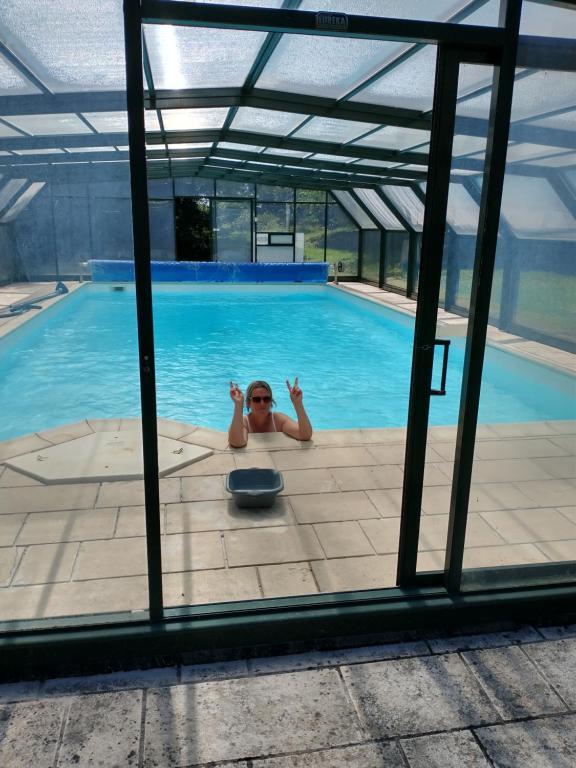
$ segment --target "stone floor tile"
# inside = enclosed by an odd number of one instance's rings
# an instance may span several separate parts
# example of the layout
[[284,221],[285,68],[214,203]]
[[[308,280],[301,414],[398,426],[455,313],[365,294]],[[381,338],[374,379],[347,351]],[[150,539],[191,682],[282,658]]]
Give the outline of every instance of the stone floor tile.
[[546,678],[554,687],[571,709],[576,708],[576,638],[567,638],[556,641],[549,641],[527,645],[524,650],[528,656],[538,667]]
[[[146,525],[145,508],[142,504],[141,506],[127,506],[119,508],[114,535],[117,538],[146,536]],[[165,521],[164,523],[166,505],[160,504],[160,529],[163,534],[165,530]]]
[[174,439],[178,439],[186,435],[190,435],[197,427],[194,425],[162,418],[157,418],[157,430],[159,435]]
[[149,602],[148,585],[146,576],[118,579],[112,578],[78,582],[66,582],[43,585],[26,586],[0,590],[0,614],[5,621],[35,618],[44,618],[147,609]]
[[360,521],[360,524],[365,533],[377,554],[390,554],[397,553],[398,549],[400,522],[400,517],[390,518],[369,520]]
[[424,477],[424,487],[437,486],[445,486],[452,482],[453,466],[452,462],[428,462],[425,464]]
[[490,765],[470,731],[460,731],[451,733],[445,733],[402,739],[400,743],[409,763],[410,768],[490,768]]
[[520,628],[507,631],[473,634],[450,637],[445,636],[429,639],[428,643],[434,653],[444,653],[454,651],[462,651],[489,648],[503,647],[507,645],[539,642],[540,637],[532,627],[526,626]]
[[146,718],[144,764],[147,768],[160,765],[168,768],[212,761],[240,759],[308,749],[317,749],[348,744],[363,739],[353,708],[334,669],[309,672],[202,683],[157,690],[148,695]]
[[373,489],[401,488],[403,484],[403,473],[399,466],[387,465],[385,466],[363,467],[349,467],[335,468],[331,470],[332,474],[342,491],[355,491]]
[[506,541],[512,544],[526,543],[567,539],[576,539],[576,525],[568,520],[554,508],[532,508],[514,510],[485,512],[480,516]]
[[4,467],[3,471],[0,470],[0,488],[12,488],[26,486],[39,486],[43,485],[39,481],[32,478],[9,467]]
[[48,447],[52,444],[34,434],[30,434],[22,437],[7,441],[0,442],[0,461],[2,461],[26,453]]
[[265,597],[277,597],[316,593],[318,589],[309,563],[295,563],[264,565],[258,567],[263,592]]
[[371,556],[314,561],[311,565],[315,577],[321,592],[330,592],[380,588],[394,586],[396,582],[396,555],[386,555],[384,556]]
[[262,595],[260,590],[256,568],[241,568],[197,571],[165,574],[163,580],[164,601],[167,606],[191,605],[259,599]]
[[544,627],[546,626],[538,627],[538,631],[547,639],[552,640],[563,639],[569,637],[576,637],[576,624],[572,624],[566,625]]
[[476,568],[509,565],[520,565],[534,563],[546,562],[548,559],[534,544],[516,544],[514,545],[493,546],[487,547],[474,547],[466,546],[464,553],[464,568]]
[[11,683],[4,683],[0,684],[0,704],[5,704],[31,700],[39,698],[40,684],[39,680],[32,681]]
[[224,538],[228,561],[231,567],[239,566],[302,561],[316,559],[321,559],[325,556],[311,525],[301,525],[299,526],[280,526],[271,528],[261,529],[228,531],[224,533]]
[[550,542],[537,542],[537,548],[550,560],[556,562],[570,560],[576,560],[576,539],[571,540]]
[[523,717],[565,712],[567,708],[520,648],[512,646],[503,648],[479,650],[464,653],[463,657],[489,697],[493,705],[504,719],[515,719]]
[[[99,488],[98,484],[70,484],[68,485],[53,485],[49,486],[39,485],[27,487],[9,488],[0,488],[0,509],[5,513],[20,513],[83,509],[88,509],[94,507]],[[115,506],[114,504],[108,505],[103,504],[99,506]]]
[[214,499],[221,499],[230,498],[225,489],[224,477],[220,475],[216,476],[185,477],[181,478],[182,486],[181,498],[177,499],[170,499],[170,503],[181,501],[202,501]]
[[558,420],[550,421],[546,422],[546,423],[554,434],[565,434],[576,435],[576,422],[575,418],[570,420]]
[[407,430],[401,427],[399,428],[369,429],[361,429],[362,441],[367,444],[376,444],[399,443],[405,446],[406,442]]
[[227,474],[236,468],[234,458],[231,454],[223,453],[218,453],[188,465],[168,475],[168,477],[181,476],[193,476],[216,475]]
[[402,488],[386,490],[367,490],[366,494],[372,503],[376,508],[381,517],[399,517],[401,513],[402,495]]
[[[534,502],[531,506],[553,507],[568,506],[573,506],[576,492],[576,486],[570,481],[563,479],[555,479],[551,480],[527,480],[514,483],[515,487],[523,494]],[[525,505],[516,505],[522,507]]]
[[555,435],[549,439],[556,445],[561,448],[564,452],[572,455],[576,454],[576,435]]
[[283,495],[288,495],[339,492],[340,489],[329,469],[310,469],[308,470],[292,470],[283,472],[284,486]]
[[53,444],[57,444],[70,441],[89,434],[93,431],[86,420],[67,424],[37,433],[39,437]]
[[247,446],[240,451],[264,451],[281,449],[286,450],[295,449],[299,444],[299,442],[283,433],[258,433],[254,434],[250,434]]
[[368,442],[363,430],[359,429],[350,429],[346,430],[314,430],[313,441],[315,446],[351,446]]
[[365,447],[340,447],[318,448],[311,447],[297,450],[275,452],[274,461],[279,470],[312,469],[335,467],[365,466],[378,463]]
[[421,641],[390,643],[371,646],[352,648],[346,648],[329,651],[316,651],[265,658],[248,659],[248,666],[251,674],[267,674],[343,665],[360,664],[388,659],[404,658],[416,656],[430,655],[427,645]]
[[[422,518],[419,545],[419,549],[437,549],[446,545],[449,515],[430,515]],[[504,540],[479,514],[469,513],[466,531],[466,547],[495,546],[502,545]]]
[[500,768],[571,768],[576,764],[576,715],[564,715],[475,729],[476,734],[494,765]]
[[536,458],[533,460],[540,470],[546,472],[549,476],[560,479],[570,479],[576,478],[576,456],[558,456],[551,458]]
[[456,653],[440,657],[424,657],[385,661],[342,668],[343,675],[360,716],[372,738],[387,738],[489,723],[498,720],[498,716],[477,683]]
[[[386,445],[373,445],[368,449],[376,461],[366,463],[376,463],[380,465],[385,465],[390,464],[404,466],[406,446],[402,444],[390,444]],[[428,447],[426,454],[426,461],[442,462],[442,458],[434,448]]]
[[565,517],[573,523],[576,524],[576,506],[570,506],[572,507],[565,506],[567,507],[558,507],[557,510]]
[[505,509],[525,508],[538,506],[538,503],[534,501],[519,488],[518,484],[504,482],[502,483],[477,483],[471,485],[469,507],[470,511],[478,512]]
[[188,502],[167,505],[166,512],[166,524],[168,533],[191,531],[227,530],[241,528],[249,528],[293,524],[294,518],[287,499],[278,497],[270,508],[239,508],[232,499],[225,499],[208,501]]
[[52,768],[54,764],[61,726],[66,706],[66,701],[53,699],[48,701],[35,701],[0,707],[0,764],[6,768]]
[[14,571],[18,562],[21,550],[20,551],[14,547],[4,547],[0,549],[0,586],[7,585],[11,580]]
[[121,424],[122,419],[87,419],[87,422],[90,427],[92,431],[96,432],[103,431],[116,431],[120,430]]
[[494,440],[478,441],[475,447],[475,456],[479,459],[499,459],[532,458],[564,456],[566,452],[549,439],[543,438],[524,438],[519,439]]
[[138,766],[142,700],[142,691],[126,691],[122,692],[95,694],[74,699],[64,729],[58,760],[59,768],[71,768],[75,766],[87,768],[97,765],[110,766]]
[[201,664],[182,665],[180,672],[180,683],[194,683],[238,678],[248,676],[249,672],[248,661],[242,659],[238,660]]
[[268,758],[252,761],[253,768],[405,768],[405,764],[398,747],[394,742],[383,744],[365,744],[306,753],[302,754]]
[[197,427],[191,434],[182,436],[180,439],[184,442],[188,442],[193,443],[220,451],[226,450],[228,446],[228,437],[226,433],[208,428],[201,427]]
[[138,669],[90,675],[49,679],[42,683],[41,690],[41,697],[87,694],[106,693],[115,691],[156,687],[176,684],[178,680],[178,671],[176,666],[147,669]]
[[147,574],[146,541],[144,536],[129,538],[81,542],[73,574],[74,581],[78,581],[143,575]]
[[12,514],[10,515],[4,515],[0,516],[0,547],[9,547],[13,545],[26,517],[24,514]]
[[252,450],[243,452],[240,450],[236,450],[232,457],[235,463],[235,468],[241,469],[258,468],[266,468],[275,469],[276,467],[273,456],[274,454],[268,451],[258,451]]
[[174,534],[162,536],[161,542],[162,552],[162,568],[164,573],[197,570],[222,568],[225,564],[223,548],[220,534],[216,532],[202,532],[200,533]]
[[344,521],[378,517],[377,508],[363,491],[353,491],[344,493],[297,495],[290,498],[290,502],[298,523],[315,523]]
[[44,544],[28,546],[25,551],[12,582],[13,586],[40,584],[49,584],[55,582],[69,581],[77,554],[79,545],[76,541],[72,543]]
[[551,474],[538,466],[535,459],[498,459],[496,460],[478,460],[474,462],[472,477],[472,483],[497,482],[509,482],[543,480],[548,480],[552,478]]
[[315,524],[314,528],[327,558],[348,557],[375,554],[369,540],[357,521],[345,521],[343,522],[331,522]]
[[[144,506],[144,484],[142,480],[122,481],[106,483],[102,483],[96,505],[98,507]],[[172,503],[181,501],[181,478],[163,478],[159,480],[160,499],[161,503]]]
[[495,433],[500,437],[507,438],[532,436],[536,437],[541,436],[548,436],[555,433],[555,431],[548,422],[540,421],[535,422],[513,423],[498,423],[490,425],[491,429]]
[[17,543],[21,545],[78,541],[83,540],[112,538],[117,514],[116,508],[101,508],[88,510],[76,510],[57,512],[32,513],[27,516],[26,522],[19,534]]

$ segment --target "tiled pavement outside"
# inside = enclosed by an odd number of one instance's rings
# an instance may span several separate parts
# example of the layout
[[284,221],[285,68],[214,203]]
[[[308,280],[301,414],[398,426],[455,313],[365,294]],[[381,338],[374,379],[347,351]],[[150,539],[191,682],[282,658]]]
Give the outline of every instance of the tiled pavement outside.
[[[159,419],[159,435],[211,448],[214,454],[160,479],[165,602],[167,606],[389,586],[394,585],[405,443],[405,429],[361,429],[315,432],[313,444],[300,444],[281,435],[252,435],[247,450],[229,450],[224,433]],[[17,619],[137,609],[147,606],[143,481],[95,482],[46,485],[6,466],[4,462],[18,455],[73,441],[95,431],[138,430],[138,420],[87,420],[0,444],[0,618]],[[483,425],[479,426],[464,566],[475,567],[576,559],[576,421]],[[454,427],[432,427],[429,432],[418,569],[441,569],[446,536],[455,434]],[[284,475],[285,489],[271,510],[238,510],[225,491],[224,480],[230,469],[253,466],[278,468]],[[573,355],[489,328],[490,342],[567,371],[574,371]],[[413,315],[416,302],[360,283],[345,283],[339,287]],[[6,304],[44,286],[22,284],[0,288],[0,303]],[[467,320],[439,310],[439,322],[446,333],[463,333]],[[8,319],[0,329],[4,333],[23,318]]]
[[140,767],[183,768],[430,768],[570,768],[576,764],[576,625],[559,627],[509,626],[487,634],[448,636],[427,634],[376,646],[193,666],[181,666],[82,677],[0,685],[0,764],[3,768]]

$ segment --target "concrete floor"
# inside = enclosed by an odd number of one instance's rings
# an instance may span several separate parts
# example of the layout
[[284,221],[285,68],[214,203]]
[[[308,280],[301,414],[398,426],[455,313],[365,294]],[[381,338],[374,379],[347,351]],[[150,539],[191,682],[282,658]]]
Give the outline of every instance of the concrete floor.
[[182,666],[85,677],[0,685],[0,764],[5,768],[137,767],[191,768],[408,768],[571,768],[576,764],[576,625],[559,627],[510,627],[489,633],[458,636],[428,635],[371,647],[204,665]]

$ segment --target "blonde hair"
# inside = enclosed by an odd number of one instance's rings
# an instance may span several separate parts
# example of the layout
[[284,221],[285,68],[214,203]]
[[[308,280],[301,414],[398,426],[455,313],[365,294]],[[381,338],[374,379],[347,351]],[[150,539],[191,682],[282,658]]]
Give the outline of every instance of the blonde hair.
[[263,388],[269,392],[271,398],[272,398],[271,402],[274,406],[276,404],[273,398],[272,390],[269,384],[262,380],[255,380],[248,385],[246,392],[246,409],[249,410],[249,403],[251,399],[253,391],[257,388]]

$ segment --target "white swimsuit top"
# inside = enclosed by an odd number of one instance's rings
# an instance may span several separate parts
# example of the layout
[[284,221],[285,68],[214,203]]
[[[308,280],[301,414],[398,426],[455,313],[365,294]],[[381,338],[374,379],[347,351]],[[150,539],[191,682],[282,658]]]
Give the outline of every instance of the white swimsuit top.
[[[252,433],[251,427],[250,424],[249,417],[248,414],[245,418],[245,422],[247,427],[248,433]],[[272,419],[273,432],[277,432],[276,424],[275,423],[274,414],[272,411],[271,415]]]

